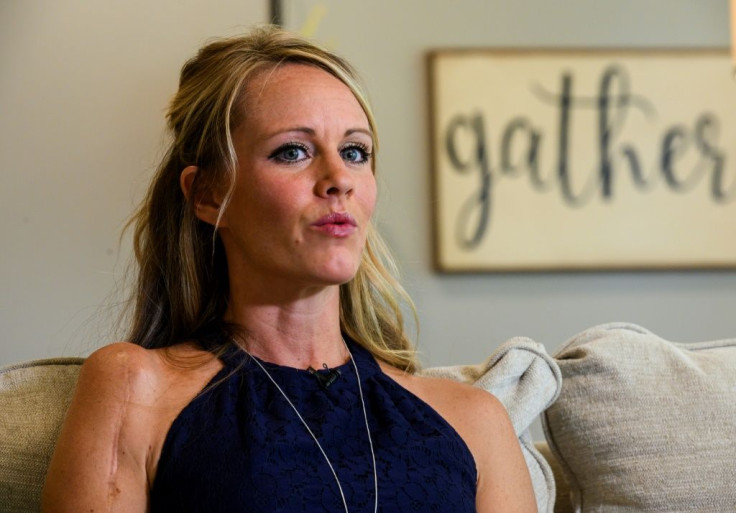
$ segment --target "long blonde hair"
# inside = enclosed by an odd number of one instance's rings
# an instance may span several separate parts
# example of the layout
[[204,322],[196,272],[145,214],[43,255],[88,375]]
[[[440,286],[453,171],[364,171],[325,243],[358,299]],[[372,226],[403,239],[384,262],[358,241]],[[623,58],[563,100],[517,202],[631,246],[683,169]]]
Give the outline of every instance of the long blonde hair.
[[[300,63],[319,67],[337,78],[351,90],[366,114],[374,139],[374,153],[378,148],[377,131],[373,114],[352,67],[343,59],[311,42],[273,26],[263,26],[244,36],[215,40],[204,47],[182,67],[178,90],[167,112],[168,127],[174,137],[156,173],[146,196],[129,223],[134,226],[134,253],[139,268],[133,300],[134,305],[129,340],[148,348],[168,347],[193,338],[209,350],[221,350],[242,328],[223,322],[229,291],[225,251],[216,229],[196,217],[194,207],[195,198],[221,184],[230,184],[222,205],[225,209],[234,189],[237,161],[231,134],[242,120],[246,83],[262,70],[288,62]],[[380,359],[398,368],[411,372],[417,369],[416,354],[405,330],[401,305],[407,306],[417,321],[412,301],[396,279],[396,265],[376,230],[369,226],[366,244],[356,276],[340,287],[340,321],[342,330]],[[179,181],[181,171],[190,164],[198,167],[188,200],[181,191]]]

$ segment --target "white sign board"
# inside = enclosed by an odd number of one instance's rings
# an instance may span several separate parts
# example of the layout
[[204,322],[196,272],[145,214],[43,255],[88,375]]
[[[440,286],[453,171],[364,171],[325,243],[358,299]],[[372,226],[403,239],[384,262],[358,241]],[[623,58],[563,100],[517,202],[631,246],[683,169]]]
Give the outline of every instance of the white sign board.
[[736,84],[728,51],[437,51],[429,56],[434,174],[435,267],[444,271],[504,271],[736,267]]

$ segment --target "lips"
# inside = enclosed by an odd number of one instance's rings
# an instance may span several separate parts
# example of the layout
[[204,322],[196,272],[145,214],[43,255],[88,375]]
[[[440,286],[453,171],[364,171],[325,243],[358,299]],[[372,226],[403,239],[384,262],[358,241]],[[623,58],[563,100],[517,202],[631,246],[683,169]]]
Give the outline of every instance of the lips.
[[339,238],[347,237],[356,231],[357,227],[357,224],[354,218],[348,213],[341,213],[333,212],[322,217],[312,224],[312,227],[324,234]]

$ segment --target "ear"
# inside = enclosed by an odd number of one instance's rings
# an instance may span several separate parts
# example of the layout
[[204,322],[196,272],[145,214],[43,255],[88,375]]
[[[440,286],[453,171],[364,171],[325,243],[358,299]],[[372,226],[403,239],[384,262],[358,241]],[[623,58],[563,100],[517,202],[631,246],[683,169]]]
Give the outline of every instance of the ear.
[[[213,190],[197,191],[197,196],[193,198],[194,204],[195,214],[197,218],[211,225],[220,228],[225,226],[225,222],[224,218],[218,219],[220,213],[221,203],[220,199]],[[188,166],[180,173],[180,186],[185,198],[190,201],[193,191],[193,186],[198,168],[197,166]]]

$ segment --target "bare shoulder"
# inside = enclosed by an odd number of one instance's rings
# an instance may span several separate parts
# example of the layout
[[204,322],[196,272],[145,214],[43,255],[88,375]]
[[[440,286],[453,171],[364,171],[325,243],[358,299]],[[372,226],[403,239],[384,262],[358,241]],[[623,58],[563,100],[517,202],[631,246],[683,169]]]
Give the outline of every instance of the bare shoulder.
[[[162,444],[169,427],[176,415],[221,367],[219,360],[191,345],[184,344],[167,350],[149,350],[128,342],[118,342],[99,349],[87,358],[81,369],[75,393],[69,408],[50,463],[43,495],[43,510],[50,508],[57,512],[103,510],[112,506],[131,511],[146,510],[147,492],[154,476]],[[176,364],[185,360],[189,365]]]
[[147,385],[156,381],[159,368],[156,355],[151,351],[134,344],[126,342],[118,342],[103,347],[94,352],[86,359],[82,367],[77,387],[77,393],[83,393],[88,390],[100,394],[131,398],[131,394],[135,395],[140,394],[145,395],[148,390]]
[[149,470],[154,469],[158,459],[157,449],[162,445],[167,431],[176,416],[206,385],[223,365],[214,355],[199,349],[195,344],[185,343],[162,349],[146,349],[128,342],[117,342],[101,348],[89,356],[82,367],[73,402],[73,413],[97,411],[104,412],[103,419],[118,419],[119,429],[117,437],[128,438],[132,444],[140,442],[141,448],[154,454],[146,454]]
[[505,408],[501,402],[493,395],[484,390],[454,380],[409,374],[382,363],[382,370],[402,386],[427,403],[452,425],[464,437],[462,431],[473,431],[477,428],[500,422],[508,422],[508,416]]
[[114,397],[119,396],[144,402],[155,402],[178,384],[190,380],[197,381],[197,375],[204,379],[218,371],[222,364],[211,354],[198,348],[194,344],[184,343],[164,349],[149,349],[127,342],[117,342],[98,349],[87,358],[81,369],[78,388],[91,388],[97,392],[107,392]]

